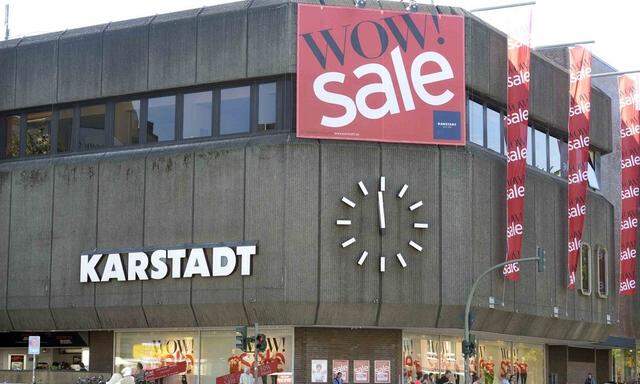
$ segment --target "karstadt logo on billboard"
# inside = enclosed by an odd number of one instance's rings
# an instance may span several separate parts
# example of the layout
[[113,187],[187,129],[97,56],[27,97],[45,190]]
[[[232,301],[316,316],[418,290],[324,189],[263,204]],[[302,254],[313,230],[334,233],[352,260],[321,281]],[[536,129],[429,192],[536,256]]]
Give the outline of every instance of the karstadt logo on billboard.
[[454,15],[434,15],[416,12],[404,12],[298,4],[297,107],[297,137],[348,140],[456,145],[465,145],[464,17]]

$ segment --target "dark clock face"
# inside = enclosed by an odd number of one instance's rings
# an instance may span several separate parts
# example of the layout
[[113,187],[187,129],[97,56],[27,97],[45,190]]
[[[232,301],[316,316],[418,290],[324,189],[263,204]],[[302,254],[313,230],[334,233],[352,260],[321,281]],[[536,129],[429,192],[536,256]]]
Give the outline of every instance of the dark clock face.
[[[358,198],[345,196],[341,197],[341,202],[347,206],[353,209],[362,199],[373,198],[377,200],[378,231],[380,236],[385,236],[387,228],[386,216],[388,207],[384,204],[392,199],[403,200],[409,188],[408,184],[404,184],[399,191],[389,191],[386,187],[386,178],[381,175],[376,194],[371,194],[362,180],[357,183],[360,191]],[[428,223],[418,220],[419,208],[423,206],[423,200],[413,202],[407,201],[406,206],[408,210],[416,213],[416,218],[413,224],[413,230],[425,230],[429,228]],[[347,248],[358,242],[357,235],[351,234],[347,234],[346,238],[339,243],[342,248]],[[351,219],[347,216],[336,220],[336,225],[344,227],[347,229],[352,225]],[[380,272],[385,272],[387,260],[389,257],[393,260],[393,255],[379,255]],[[368,250],[363,250],[356,258],[357,264],[361,266],[365,263],[369,256]],[[400,249],[396,253],[395,257],[403,268],[407,268],[407,262]],[[418,252],[423,252],[423,246],[412,240],[411,240],[406,244]]]

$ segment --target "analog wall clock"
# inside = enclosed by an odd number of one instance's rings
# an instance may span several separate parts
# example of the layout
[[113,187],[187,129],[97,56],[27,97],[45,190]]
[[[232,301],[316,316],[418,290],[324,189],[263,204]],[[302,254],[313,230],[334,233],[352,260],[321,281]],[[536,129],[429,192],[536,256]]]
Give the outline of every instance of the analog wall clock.
[[[423,200],[411,201],[404,199],[409,187],[406,183],[397,191],[388,191],[386,187],[386,179],[381,175],[376,194],[372,196],[362,180],[357,183],[360,192],[358,197],[346,196],[342,196],[341,203],[352,209],[356,207],[363,199],[370,198],[375,198],[377,202],[378,231],[380,236],[385,236],[387,228],[386,218],[388,206],[384,204],[392,199],[406,200],[406,204],[401,205],[414,214],[412,228],[406,228],[406,230],[422,231],[429,229],[428,223],[419,219],[420,215],[420,209],[423,205]],[[354,244],[358,242],[357,236],[349,232],[352,222],[351,218],[347,216],[336,219],[336,225],[344,228],[346,233],[344,239],[340,241],[339,245],[343,248],[355,248]],[[369,251],[365,249],[357,251],[356,262],[360,267],[369,259]],[[398,248],[395,258],[403,268],[407,268],[407,260],[402,254],[402,250]],[[379,255],[379,264],[380,272],[385,272],[386,268],[388,255]],[[420,253],[423,251],[423,246],[414,240],[410,240],[406,245]]]

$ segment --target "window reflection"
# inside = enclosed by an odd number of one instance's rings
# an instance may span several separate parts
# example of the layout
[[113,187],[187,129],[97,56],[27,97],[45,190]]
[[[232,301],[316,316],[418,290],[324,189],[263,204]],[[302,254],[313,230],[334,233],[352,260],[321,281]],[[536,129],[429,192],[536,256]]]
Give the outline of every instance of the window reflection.
[[52,112],[40,112],[36,113],[31,113],[27,114],[26,129],[26,156],[49,154],[51,147],[50,139],[51,135],[51,130]]
[[6,138],[5,147],[3,151],[3,158],[11,158],[18,157],[20,149],[20,125],[21,117],[16,115],[6,117]]
[[220,134],[225,135],[230,134],[245,133],[250,131],[250,86],[221,89],[220,121]]
[[591,295],[591,275],[592,271],[591,258],[591,249],[589,245],[583,242],[580,247],[579,271],[580,285],[579,285],[581,293],[585,295]]
[[470,99],[468,103],[469,117],[469,133],[470,141],[479,145],[484,146],[484,138],[483,134],[484,126],[483,106]]
[[529,126],[527,130],[527,156],[526,161],[528,165],[533,165],[534,151],[534,145],[532,136],[533,128]]
[[551,136],[549,136],[549,172],[563,178],[567,176],[568,167],[567,156],[567,144],[561,140]]
[[137,144],[139,143],[140,105],[140,100],[130,100],[132,101],[119,102],[115,104],[114,142],[114,146],[119,146]]
[[267,130],[271,130],[276,128],[276,82],[260,84],[258,88],[258,129],[262,131]]
[[608,295],[608,286],[609,288],[608,279],[608,269],[607,252],[605,248],[600,245],[597,250],[597,263],[598,285],[598,295],[603,298],[606,298]]
[[487,107],[487,148],[499,153],[501,149],[501,126],[500,113]]
[[79,143],[80,150],[91,150],[101,148],[105,146],[105,104],[83,107],[80,110]]
[[542,170],[547,170],[547,154],[546,137],[546,133],[538,130],[534,130],[535,159],[535,166]]
[[165,97],[150,98],[148,101],[148,114],[146,131],[147,141],[148,143],[152,143],[175,140],[175,96],[163,96]]
[[589,151],[589,161],[587,173],[589,186],[594,189],[599,190],[599,179],[600,177],[599,172],[600,168],[599,164],[600,160],[598,153],[593,151]]
[[184,94],[183,134],[184,139],[211,136],[212,130],[212,104],[213,96],[212,91]]
[[73,110],[74,109],[63,109],[58,112],[57,141],[57,153],[63,153],[71,151],[72,143]]

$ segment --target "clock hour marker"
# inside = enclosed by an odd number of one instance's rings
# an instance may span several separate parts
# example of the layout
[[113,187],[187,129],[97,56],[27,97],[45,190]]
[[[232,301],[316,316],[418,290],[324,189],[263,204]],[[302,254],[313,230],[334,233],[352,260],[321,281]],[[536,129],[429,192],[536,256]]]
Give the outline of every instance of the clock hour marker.
[[336,225],[343,226],[350,226],[351,224],[351,220],[339,219],[336,221]]
[[352,208],[353,208],[357,205],[355,203],[346,197],[342,197],[342,199],[341,201]]
[[368,195],[368,191],[366,187],[362,181],[360,181],[359,180],[358,185],[363,195],[366,196]]
[[407,265],[403,257],[399,252],[396,256],[404,269],[405,267],[406,269]]
[[421,201],[419,201],[415,203],[408,208],[410,209],[408,210],[413,211],[418,208],[422,206],[423,204],[423,202]]
[[380,272],[385,272],[386,266],[386,259],[383,255],[381,258],[380,256]]
[[427,229],[429,228],[429,224],[427,223],[414,223],[414,228],[419,229]]
[[397,196],[399,197],[397,198],[403,198],[403,197],[406,192],[408,188],[408,185],[406,184],[405,183],[399,192]]
[[356,239],[353,237],[345,241],[340,245],[344,248],[345,248],[352,244],[356,242]]
[[357,262],[358,265],[363,265],[363,264],[366,259],[368,255],[368,252],[364,250]]
[[413,241],[410,241],[409,244],[412,247],[418,251],[418,252],[422,252],[423,249],[422,246],[421,246]]
[[383,176],[381,176],[380,179],[380,192],[385,192],[386,183],[385,181],[385,177]]

